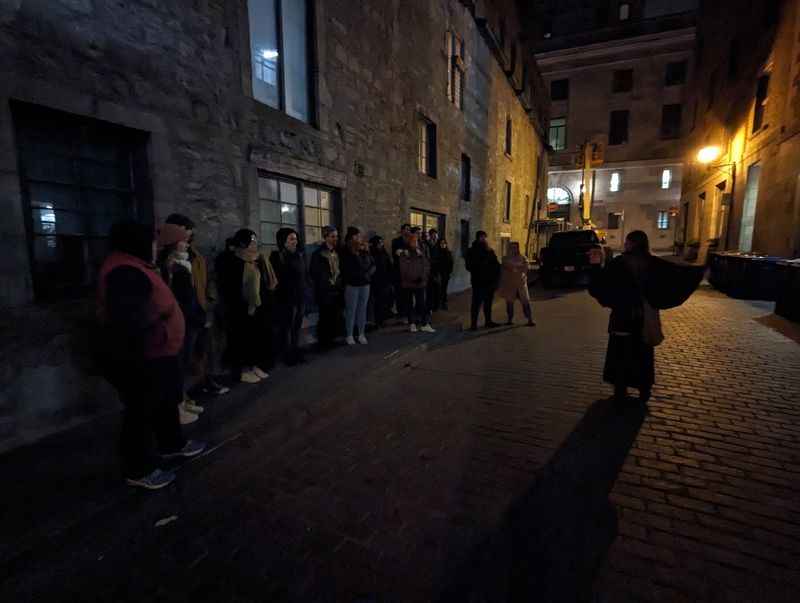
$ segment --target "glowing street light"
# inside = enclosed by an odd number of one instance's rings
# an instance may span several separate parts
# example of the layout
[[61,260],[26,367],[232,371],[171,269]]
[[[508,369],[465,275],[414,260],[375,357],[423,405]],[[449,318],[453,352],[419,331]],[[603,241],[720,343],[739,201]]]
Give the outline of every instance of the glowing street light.
[[715,161],[719,158],[721,154],[721,150],[719,146],[706,146],[699,150],[697,157],[698,162],[705,164],[709,164]]

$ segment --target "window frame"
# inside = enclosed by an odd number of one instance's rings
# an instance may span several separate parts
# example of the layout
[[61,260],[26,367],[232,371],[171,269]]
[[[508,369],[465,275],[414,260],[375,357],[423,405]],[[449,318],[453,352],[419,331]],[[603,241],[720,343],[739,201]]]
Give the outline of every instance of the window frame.
[[668,210],[658,210],[657,219],[657,230],[662,231],[669,230],[670,226],[670,215]]
[[436,123],[431,120],[420,112],[418,115],[418,156],[417,163],[419,172],[432,178],[437,178],[437,130]]
[[[607,219],[607,230],[620,230],[620,225],[622,218],[622,212],[609,212]],[[613,217],[614,224],[612,227],[612,215]]]
[[278,49],[277,77],[278,87],[278,107],[274,107],[256,97],[253,84],[253,80],[255,76],[252,34],[249,11],[251,2],[257,2],[261,0],[247,0],[246,5],[247,14],[250,63],[250,97],[260,104],[280,112],[293,119],[316,126],[318,119],[314,81],[314,74],[316,70],[316,50],[314,42],[316,38],[314,6],[315,2],[311,0],[305,0],[305,22],[306,78],[305,89],[308,111],[307,120],[288,114],[286,106],[286,89],[285,46],[283,20],[283,0],[274,0],[275,6],[275,29]]
[[[557,80],[552,80],[550,84],[550,97],[551,101],[556,102],[561,102],[568,101],[570,97],[570,78],[562,78]],[[557,89],[561,89],[563,85],[563,97],[556,98],[554,91]]]
[[472,202],[471,175],[471,158],[466,154],[462,152],[461,157],[460,190],[459,193],[460,200],[467,202]]
[[[548,144],[556,151],[564,151],[567,147],[567,116],[557,117],[551,119],[548,128]],[[553,134],[554,130],[560,134],[563,132],[563,146],[559,147],[553,144]],[[558,124],[554,125],[553,122],[563,120],[563,124]]]
[[506,122],[505,133],[504,150],[505,154],[508,158],[512,157],[513,147],[513,123],[511,115],[506,115]]
[[507,224],[511,224],[513,196],[512,182],[506,179],[505,181],[503,196],[503,222]]
[[[618,146],[628,144],[630,140],[630,111],[626,109],[627,110],[615,110],[610,112],[609,123],[609,130],[608,141],[609,146]],[[622,131],[618,133],[622,136],[614,136],[615,132],[614,126],[615,124],[615,115],[620,116],[624,115],[625,119],[624,136]]]
[[[306,241],[306,228],[319,228],[321,238],[321,230],[324,226],[332,225],[341,230],[342,221],[341,216],[341,193],[340,189],[323,184],[303,180],[264,170],[257,169],[257,181],[263,179],[273,180],[277,182],[278,199],[270,199],[263,197],[257,191],[258,213],[258,229],[259,249],[266,248],[273,250],[277,248],[276,241],[264,242],[261,229],[262,224],[269,224],[285,227],[292,228],[298,232],[301,244],[305,247],[312,245],[320,241]],[[292,224],[261,219],[262,202],[276,203],[282,205],[280,184],[283,182],[297,187],[297,224]],[[328,224],[310,225],[306,223],[305,209],[313,206],[306,206],[305,195],[306,188],[328,193],[330,198],[328,211],[330,219]],[[325,209],[319,206],[315,209]]]
[[766,112],[766,108],[769,98],[769,89],[771,77],[771,73],[764,73],[757,79],[753,117],[752,134],[759,132],[764,126],[764,119]]
[[661,182],[661,190],[667,190],[671,187],[673,178],[672,171],[671,167],[662,169]]

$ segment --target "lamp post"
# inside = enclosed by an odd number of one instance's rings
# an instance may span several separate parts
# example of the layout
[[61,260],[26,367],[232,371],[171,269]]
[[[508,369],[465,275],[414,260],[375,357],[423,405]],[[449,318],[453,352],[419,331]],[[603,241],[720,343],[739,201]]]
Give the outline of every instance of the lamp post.
[[[700,163],[711,169],[716,169],[724,172],[730,174],[731,178],[730,197],[730,203],[727,208],[724,228],[724,242],[723,249],[727,249],[729,239],[730,219],[732,211],[732,207],[735,200],[736,168],[736,161],[712,165],[722,154],[722,149],[718,146],[712,145],[701,148],[697,153],[696,160]],[[720,206],[724,203],[721,199]],[[730,170],[724,169],[730,167]]]

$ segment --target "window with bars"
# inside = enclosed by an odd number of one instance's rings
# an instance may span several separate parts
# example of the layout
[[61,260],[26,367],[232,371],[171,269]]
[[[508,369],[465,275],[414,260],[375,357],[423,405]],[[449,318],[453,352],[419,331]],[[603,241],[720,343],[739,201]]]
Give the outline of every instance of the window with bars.
[[464,41],[453,32],[447,32],[446,36],[448,60],[448,70],[447,95],[450,102],[460,109],[463,109],[464,103],[465,75],[465,48]]
[[26,218],[34,291],[37,300],[51,301],[88,295],[94,288],[98,271],[109,250],[108,239],[112,225],[124,220],[138,220],[144,223],[152,222],[152,201],[146,159],[147,134],[93,119],[22,103],[11,103],[17,138],[22,190],[28,213]]
[[336,208],[336,195],[334,190],[315,184],[292,180],[266,174],[259,174],[258,186],[260,229],[259,236],[260,246],[268,250],[276,249],[276,236],[279,229],[285,227],[293,228],[300,233],[303,243],[309,246],[322,240],[322,227],[329,225],[339,227]]
[[309,13],[306,0],[248,0],[249,27],[250,31],[252,71],[252,92],[255,99],[269,106],[280,110],[293,117],[307,122],[311,120],[311,109],[309,77],[308,29]]
[[419,134],[418,164],[418,168],[420,172],[434,178],[437,176],[437,137],[436,124],[420,114],[418,122]]

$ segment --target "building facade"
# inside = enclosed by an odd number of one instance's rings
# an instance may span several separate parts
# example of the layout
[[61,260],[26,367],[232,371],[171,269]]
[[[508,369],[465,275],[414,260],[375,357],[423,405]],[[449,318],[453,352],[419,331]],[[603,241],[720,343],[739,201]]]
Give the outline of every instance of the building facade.
[[[610,247],[621,250],[627,232],[641,229],[649,235],[652,247],[659,252],[673,249],[682,178],[682,136],[685,130],[687,86],[695,40],[692,5],[676,4],[671,12],[658,3],[611,3],[600,1],[578,6],[541,2],[543,28],[538,31],[536,58],[550,93],[551,103],[548,140],[553,151],[550,163],[547,206],[541,212],[551,219],[563,220],[566,227],[582,227],[582,202],[591,198],[591,224],[604,233]],[[590,176],[584,182],[584,146],[592,144],[594,160]]]
[[89,376],[85,337],[92,320],[91,294],[111,223],[125,217],[156,223],[176,211],[196,220],[197,246],[211,258],[237,229],[248,226],[260,234],[260,244],[268,251],[280,226],[295,226],[306,245],[319,240],[322,225],[354,226],[392,238],[402,222],[439,227],[457,254],[454,289],[468,286],[460,251],[481,228],[496,246],[525,237],[536,191],[543,189],[546,174],[543,120],[546,104],[535,62],[522,44],[513,2],[289,0],[220,0],[107,3],[61,0],[50,2],[3,2],[0,11],[0,197],[3,209],[0,270],[0,306],[5,307],[0,352],[5,360],[0,381],[0,449],[114,408],[113,394],[102,380]]
[[735,250],[787,257],[800,257],[800,88],[800,3],[795,0],[755,2],[737,1],[720,5],[704,1],[699,12],[696,66],[688,102],[693,116],[687,138],[685,161],[687,168],[683,185],[681,221],[678,235],[685,257],[705,261],[709,252],[716,250]]

